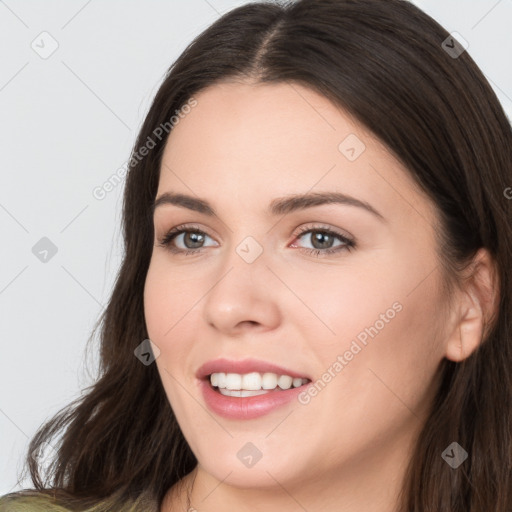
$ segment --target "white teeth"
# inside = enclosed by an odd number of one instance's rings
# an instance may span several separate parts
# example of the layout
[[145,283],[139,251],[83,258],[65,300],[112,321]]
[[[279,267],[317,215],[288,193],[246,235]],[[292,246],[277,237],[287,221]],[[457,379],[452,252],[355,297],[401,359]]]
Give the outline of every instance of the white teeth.
[[240,390],[242,387],[242,376],[239,374],[231,373],[226,374],[225,388],[231,390]]
[[242,388],[245,390],[261,390],[261,379],[260,374],[256,372],[253,372],[248,374],[244,374],[242,378]]
[[278,383],[278,377],[276,374],[272,373],[264,373],[262,377],[262,382],[261,387],[264,389],[275,389]]
[[[226,386],[226,374],[224,373],[218,373],[217,376],[217,383],[216,385],[220,388],[225,388]],[[212,374],[212,376],[214,375],[216,374]]]
[[293,386],[294,387],[298,387],[302,385],[302,379],[300,378],[294,378],[292,382]]
[[278,379],[278,384],[280,388],[284,389],[288,389],[292,386],[293,378],[287,375],[281,375]]
[[228,396],[243,397],[254,396],[268,393],[268,391],[264,390],[228,390],[220,387],[219,392],[223,395]]
[[219,372],[210,375],[210,381],[212,386],[218,388],[223,395],[244,397],[245,396],[252,396],[265,393],[269,390],[275,390],[279,385],[279,389],[286,390],[292,387],[298,387],[308,382],[307,378],[294,378],[288,375],[279,375],[269,372],[261,374],[257,372],[253,372],[246,374],[227,373]]

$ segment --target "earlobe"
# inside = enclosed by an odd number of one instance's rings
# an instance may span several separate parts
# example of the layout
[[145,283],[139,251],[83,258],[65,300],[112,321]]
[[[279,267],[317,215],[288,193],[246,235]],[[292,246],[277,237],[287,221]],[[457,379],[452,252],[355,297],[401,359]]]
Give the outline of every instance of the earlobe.
[[457,307],[457,313],[452,333],[446,343],[446,358],[456,362],[460,362],[470,356],[481,344],[489,329],[490,324],[497,313],[497,308],[499,301],[499,289],[496,278],[496,270],[493,259],[487,250],[481,248],[475,256],[473,262],[470,266],[469,275],[464,281],[464,289],[458,292],[460,298]]

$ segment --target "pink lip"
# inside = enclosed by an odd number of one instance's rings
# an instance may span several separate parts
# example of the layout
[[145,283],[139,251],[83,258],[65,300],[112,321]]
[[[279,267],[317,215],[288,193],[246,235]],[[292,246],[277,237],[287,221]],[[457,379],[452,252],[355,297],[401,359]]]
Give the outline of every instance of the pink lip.
[[296,398],[298,394],[304,391],[311,382],[296,388],[291,388],[287,390],[280,390],[270,391],[269,393],[250,397],[234,397],[222,395],[212,387],[209,381],[204,379],[199,381],[202,394],[208,408],[213,412],[228,419],[247,420],[253,419],[264,415],[276,409],[289,403]]
[[[241,361],[228,360],[222,358],[207,362],[200,367],[196,373],[204,400],[207,406],[212,412],[229,419],[243,419],[247,420],[257,418],[291,402],[311,383],[311,379],[305,375],[261,360],[249,359]],[[310,382],[299,387],[286,390],[279,390],[271,391],[265,394],[248,397],[234,397],[222,395],[211,386],[208,376],[217,372],[246,374],[252,372],[264,373],[268,372],[295,377],[308,378]]]
[[297,372],[265,361],[253,359],[247,359],[240,361],[230,360],[221,358],[206,362],[197,371],[195,376],[199,379],[204,379],[211,374],[220,372],[244,374],[254,372],[264,373],[266,372],[275,373],[278,375],[288,375],[292,377],[298,377],[312,379],[308,376]]

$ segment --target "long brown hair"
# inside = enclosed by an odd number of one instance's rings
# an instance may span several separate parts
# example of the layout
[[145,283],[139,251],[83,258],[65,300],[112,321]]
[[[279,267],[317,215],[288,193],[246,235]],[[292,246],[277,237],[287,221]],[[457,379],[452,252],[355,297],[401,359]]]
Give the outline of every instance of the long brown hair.
[[[404,484],[400,512],[510,512],[512,508],[512,304],[511,300],[512,238],[510,226],[512,202],[504,191],[512,185],[512,130],[498,99],[467,51],[457,45],[444,28],[409,2],[401,0],[300,0],[293,2],[254,2],[230,11],[199,35],[171,66],[155,98],[136,141],[126,182],[123,207],[124,257],[110,301],[101,318],[101,363],[99,380],[80,397],[39,429],[30,444],[27,463],[36,491],[54,496],[58,503],[76,510],[158,510],[166,491],[194,468],[197,462],[181,432],[164,391],[155,365],[143,365],[134,355],[134,349],[148,337],[143,310],[143,289],[153,247],[152,208],[158,185],[162,153],[168,133],[158,139],[153,131],[164,124],[198,92],[222,80],[251,79],[259,83],[292,82],[307,86],[339,105],[374,133],[408,169],[415,180],[437,206],[444,228],[439,235],[439,253],[448,283],[462,284],[462,270],[480,248],[486,248],[495,260],[500,291],[498,313],[486,330],[481,346],[460,364],[444,359],[441,364],[441,384],[411,460]],[[43,481],[34,453],[61,433],[54,462]],[[440,455],[454,440],[468,452],[468,458],[457,470],[450,467]],[[150,138],[157,144],[141,159],[138,151]]]

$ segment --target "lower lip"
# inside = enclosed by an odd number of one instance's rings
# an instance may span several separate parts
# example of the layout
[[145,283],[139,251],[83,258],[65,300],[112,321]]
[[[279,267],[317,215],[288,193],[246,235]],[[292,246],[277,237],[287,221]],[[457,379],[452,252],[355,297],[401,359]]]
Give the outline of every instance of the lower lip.
[[307,386],[307,384],[295,388],[291,388],[287,390],[273,391],[263,394],[250,397],[236,397],[226,396],[213,389],[208,380],[200,380],[201,390],[206,404],[210,410],[219,415],[229,419],[246,420],[257,418],[269,413],[289,403],[297,397]]

